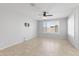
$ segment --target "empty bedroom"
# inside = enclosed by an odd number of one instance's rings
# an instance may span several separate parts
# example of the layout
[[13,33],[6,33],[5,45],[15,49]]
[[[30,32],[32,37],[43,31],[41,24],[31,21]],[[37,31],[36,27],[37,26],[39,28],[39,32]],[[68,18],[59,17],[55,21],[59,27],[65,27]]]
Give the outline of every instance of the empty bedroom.
[[79,25],[78,27],[79,23],[79,3],[0,3],[0,56],[79,56]]

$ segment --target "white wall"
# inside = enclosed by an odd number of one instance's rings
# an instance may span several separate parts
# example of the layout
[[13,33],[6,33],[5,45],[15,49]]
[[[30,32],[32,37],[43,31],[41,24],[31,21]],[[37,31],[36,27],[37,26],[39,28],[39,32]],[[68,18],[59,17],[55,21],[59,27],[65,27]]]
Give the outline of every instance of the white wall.
[[74,24],[75,26],[74,21],[75,21],[74,17],[74,13],[72,13],[68,18],[68,38],[70,42],[74,45],[75,41],[74,42],[75,38],[74,40],[75,37],[74,30]]
[[75,19],[74,24],[75,22],[74,27],[74,31],[75,39],[74,37],[75,43],[76,44],[74,44],[76,48],[78,48],[79,50],[79,5],[76,9],[75,7],[74,13],[74,17]]
[[70,42],[74,47],[79,49],[79,7],[76,7],[71,14],[68,19],[68,39]]
[[30,27],[28,28],[27,26],[25,29],[25,35],[26,39],[25,40],[31,39],[37,36],[37,21],[32,19],[27,19],[29,20],[24,21],[30,23]]
[[[6,5],[6,9],[4,6],[0,6],[0,49],[1,49],[11,46],[15,44],[17,44],[24,41],[24,38],[27,40],[31,39],[35,37],[36,37],[36,21],[31,19],[27,19],[26,16],[28,15],[25,15],[25,16],[20,13],[13,10],[10,10],[9,6],[8,8],[9,8],[8,10]],[[25,22],[29,22],[30,23],[30,27],[29,28],[25,28],[24,25]]]
[[62,18],[60,19],[54,19],[51,21],[59,21],[59,32],[57,33],[48,34],[47,32],[47,34],[42,32],[43,28],[42,27],[42,23],[43,21],[42,20],[38,21],[38,36],[53,37],[56,37],[65,38],[66,40],[67,36],[67,18]]
[[67,39],[67,33],[68,29],[67,24],[67,18],[62,18],[64,19],[59,19],[60,25],[60,30],[59,28],[60,32],[60,36],[66,39]]

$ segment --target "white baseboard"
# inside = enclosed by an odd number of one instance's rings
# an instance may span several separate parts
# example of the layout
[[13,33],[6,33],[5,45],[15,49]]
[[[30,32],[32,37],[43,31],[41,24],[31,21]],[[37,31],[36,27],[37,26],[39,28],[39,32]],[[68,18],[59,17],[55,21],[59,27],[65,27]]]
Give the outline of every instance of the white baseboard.
[[0,47],[0,50],[2,50],[9,47],[13,46],[17,44],[19,44],[25,41],[30,40],[36,37],[37,36],[33,37],[27,39],[25,38],[21,40],[15,41],[13,41]]
[[23,40],[19,40],[19,41],[8,44],[4,45],[6,46],[0,47],[0,50],[2,50],[15,45],[18,44],[22,43],[23,42],[25,41]]

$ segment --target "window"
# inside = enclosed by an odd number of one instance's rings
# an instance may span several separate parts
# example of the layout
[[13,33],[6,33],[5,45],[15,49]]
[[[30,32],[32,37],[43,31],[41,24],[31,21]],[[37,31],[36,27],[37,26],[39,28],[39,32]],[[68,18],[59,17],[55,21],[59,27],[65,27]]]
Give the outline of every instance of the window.
[[43,32],[52,33],[58,32],[59,24],[59,22],[57,21],[44,21],[43,24]]

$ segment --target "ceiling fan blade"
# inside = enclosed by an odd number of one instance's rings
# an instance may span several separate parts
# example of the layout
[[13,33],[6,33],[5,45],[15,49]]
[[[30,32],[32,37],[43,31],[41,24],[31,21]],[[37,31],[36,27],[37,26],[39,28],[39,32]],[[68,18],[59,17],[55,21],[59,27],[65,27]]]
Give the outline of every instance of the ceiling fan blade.
[[50,15],[46,13],[48,12],[43,12],[43,16],[47,17],[48,16],[52,16],[54,15]]
[[52,15],[45,15],[48,16],[54,16]]

